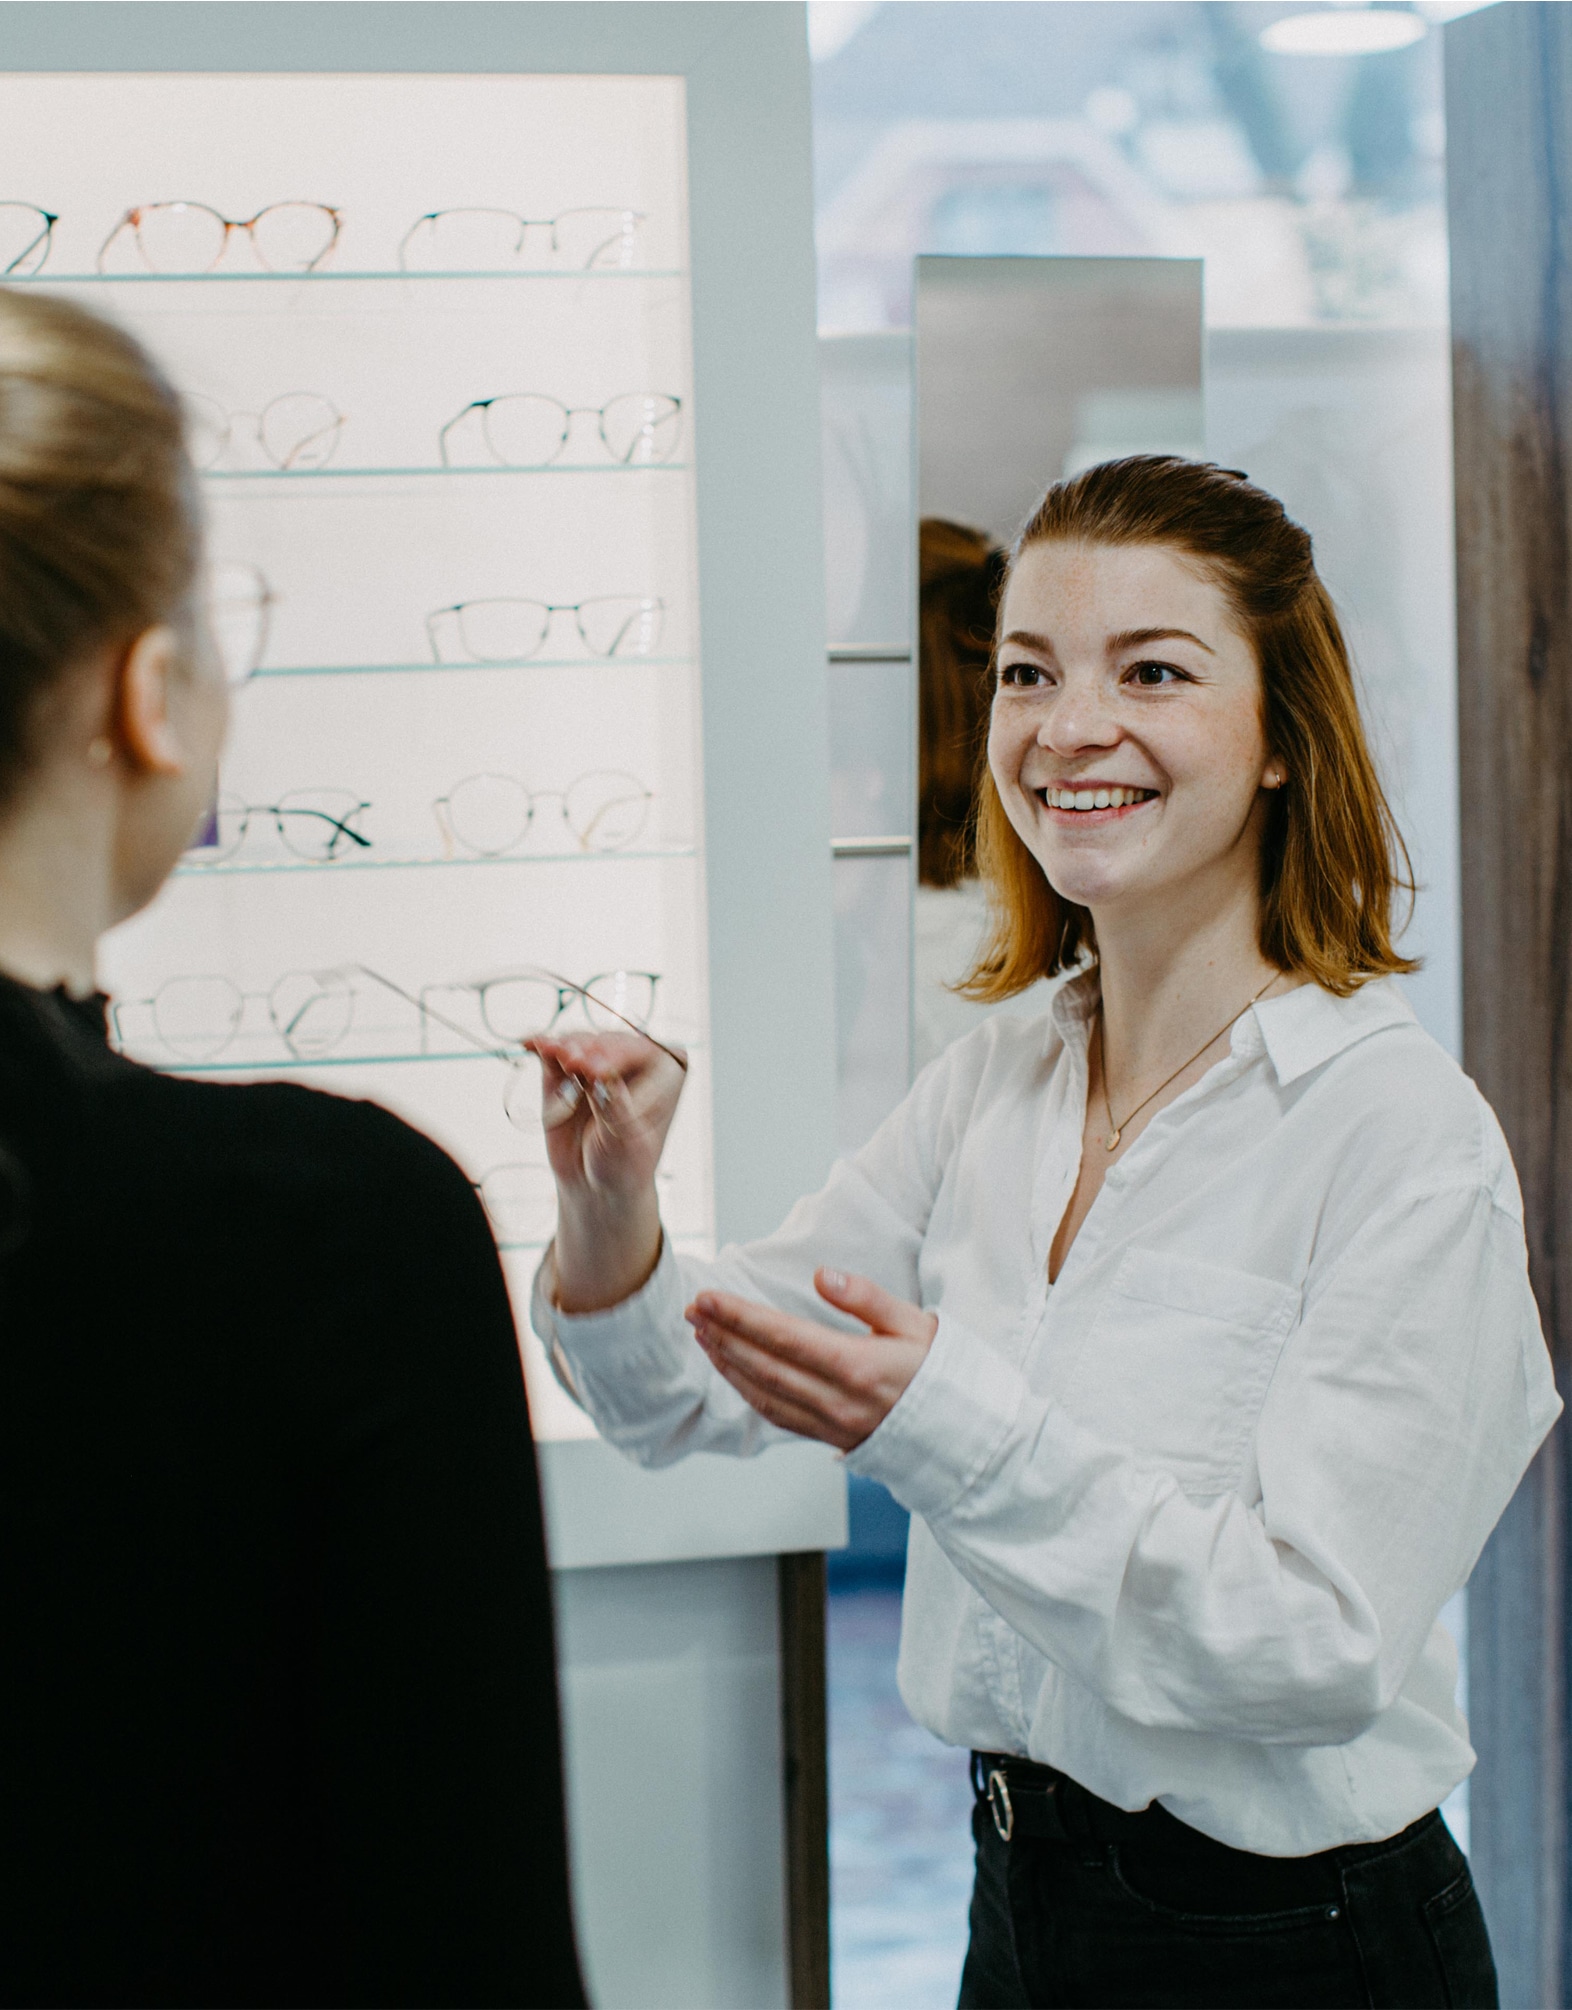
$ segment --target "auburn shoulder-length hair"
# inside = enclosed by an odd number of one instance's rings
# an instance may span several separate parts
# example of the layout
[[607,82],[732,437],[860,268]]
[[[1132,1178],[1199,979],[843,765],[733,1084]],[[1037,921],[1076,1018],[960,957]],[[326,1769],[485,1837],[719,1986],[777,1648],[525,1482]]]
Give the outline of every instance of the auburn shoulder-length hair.
[[[1266,960],[1344,997],[1372,978],[1419,967],[1394,947],[1393,908],[1397,892],[1414,893],[1409,856],[1378,779],[1360,716],[1347,647],[1332,602],[1315,570],[1311,539],[1276,499],[1237,472],[1172,456],[1136,456],[1099,465],[1050,487],[1010,548],[1009,567],[1031,546],[1049,541],[1121,546],[1160,545],[1185,558],[1223,591],[1260,664],[1265,739],[1286,767],[1286,781],[1272,799],[1262,847],[1260,945]],[[956,989],[979,1001],[998,1002],[1097,953],[1091,912],[1059,896],[1009,821],[985,761],[977,790],[973,853],[990,895],[991,927],[974,968]]]

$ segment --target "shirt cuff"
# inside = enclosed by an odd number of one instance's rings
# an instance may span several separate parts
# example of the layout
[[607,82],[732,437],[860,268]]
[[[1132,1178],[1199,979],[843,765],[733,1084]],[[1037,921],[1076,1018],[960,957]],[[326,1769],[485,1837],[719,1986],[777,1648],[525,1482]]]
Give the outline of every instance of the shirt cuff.
[[581,1314],[564,1313],[552,1300],[549,1289],[555,1277],[554,1247],[549,1245],[535,1273],[531,1293],[530,1324],[546,1349],[560,1380],[582,1402],[579,1385],[588,1369],[596,1380],[616,1380],[620,1371],[669,1351],[671,1332],[682,1330],[685,1295],[679,1264],[669,1236],[663,1234],[661,1251],[654,1271],[636,1293],[608,1308]]
[[1013,1429],[1029,1393],[1023,1376],[999,1354],[941,1311],[935,1339],[915,1377],[874,1432],[845,1457],[848,1470],[881,1481],[904,1507],[930,1521],[952,1509],[990,1468]]

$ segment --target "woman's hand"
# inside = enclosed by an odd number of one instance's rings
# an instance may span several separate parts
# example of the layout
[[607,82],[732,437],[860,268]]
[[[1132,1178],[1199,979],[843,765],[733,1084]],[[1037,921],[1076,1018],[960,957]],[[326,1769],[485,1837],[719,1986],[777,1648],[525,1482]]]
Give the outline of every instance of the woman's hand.
[[685,1079],[682,1067],[660,1047],[634,1032],[599,1035],[539,1036],[525,1043],[541,1061],[545,1146],[558,1191],[558,1226],[554,1245],[555,1297],[560,1309],[572,1313],[603,1309],[627,1298],[647,1280],[660,1256],[661,1232],[654,1177]]
[[937,1331],[937,1315],[898,1298],[864,1278],[821,1267],[815,1274],[815,1288],[828,1303],[866,1323],[868,1334],[851,1334],[781,1313],[730,1294],[703,1291],[685,1313],[702,1348],[715,1367],[760,1415],[777,1426],[849,1451],[863,1442],[890,1412],[919,1370]]

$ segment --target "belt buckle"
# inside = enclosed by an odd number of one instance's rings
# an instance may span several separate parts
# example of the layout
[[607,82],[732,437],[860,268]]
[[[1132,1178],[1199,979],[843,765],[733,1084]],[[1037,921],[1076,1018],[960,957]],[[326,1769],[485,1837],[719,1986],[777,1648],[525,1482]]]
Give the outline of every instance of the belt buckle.
[[1013,1834],[1014,1814],[1006,1778],[1000,1770],[994,1768],[987,1777],[986,1794],[996,1832],[1004,1843],[1008,1844]]

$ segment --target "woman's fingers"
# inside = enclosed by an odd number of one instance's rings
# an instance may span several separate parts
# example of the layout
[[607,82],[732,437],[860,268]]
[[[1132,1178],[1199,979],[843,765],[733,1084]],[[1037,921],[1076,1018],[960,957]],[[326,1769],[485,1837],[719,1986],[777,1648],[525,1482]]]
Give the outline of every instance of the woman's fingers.
[[736,1361],[716,1357],[714,1364],[721,1375],[754,1410],[769,1423],[803,1437],[831,1443],[848,1451],[858,1439],[835,1431],[819,1410],[795,1403],[754,1379]]
[[734,1321],[711,1318],[695,1305],[687,1315],[700,1342],[713,1360],[735,1364],[742,1372],[777,1395],[809,1409],[822,1407],[823,1401],[843,1386],[846,1378],[845,1365],[836,1358],[839,1336],[820,1328],[825,1345],[822,1349],[805,1346],[789,1355],[782,1346],[748,1336]]
[[823,1266],[815,1274],[815,1287],[826,1302],[866,1323],[875,1333],[931,1342],[937,1327],[937,1315],[900,1298],[862,1276]]

